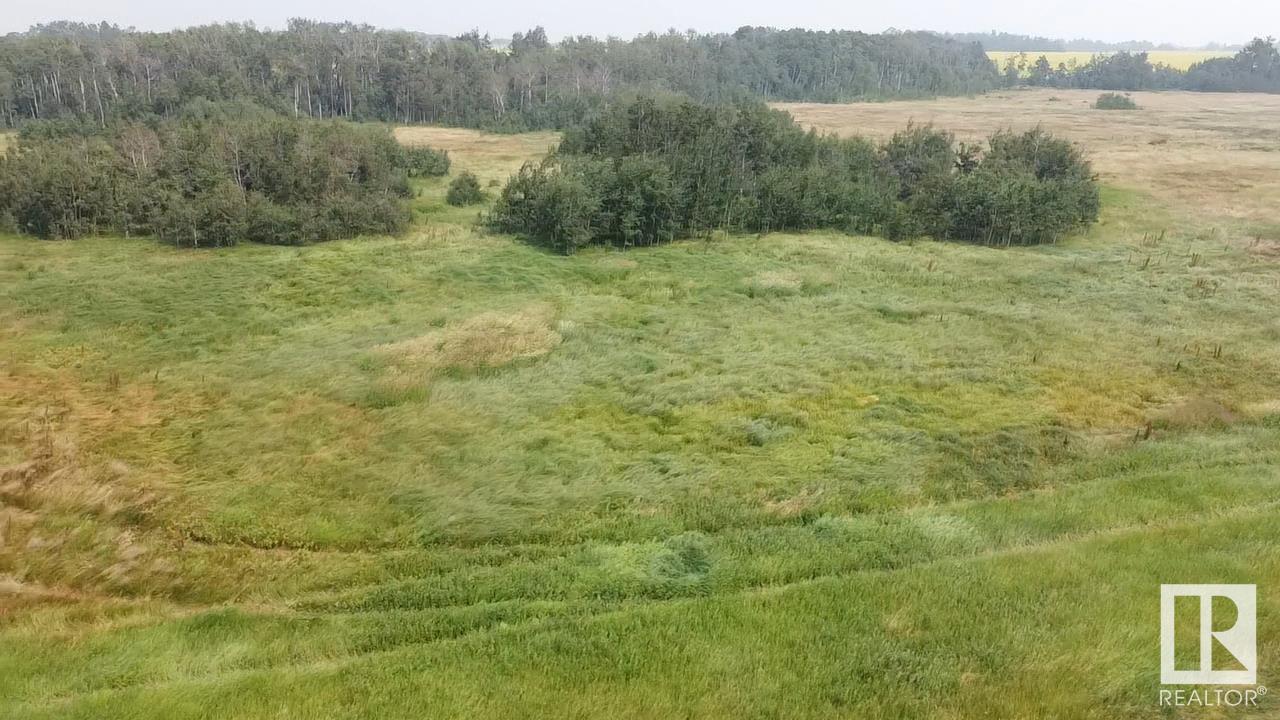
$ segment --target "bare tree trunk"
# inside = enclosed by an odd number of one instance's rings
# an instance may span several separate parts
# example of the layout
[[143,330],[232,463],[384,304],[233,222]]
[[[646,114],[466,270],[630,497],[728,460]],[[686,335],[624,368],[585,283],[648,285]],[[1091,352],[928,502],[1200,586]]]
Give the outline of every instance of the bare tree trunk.
[[38,119],[40,114],[40,106],[38,93],[33,77],[29,76],[28,79],[31,88],[32,102],[32,115],[33,119]]
[[96,75],[96,68],[93,73],[92,83],[95,91],[95,96],[99,112],[101,126],[105,128],[105,112],[98,81]]

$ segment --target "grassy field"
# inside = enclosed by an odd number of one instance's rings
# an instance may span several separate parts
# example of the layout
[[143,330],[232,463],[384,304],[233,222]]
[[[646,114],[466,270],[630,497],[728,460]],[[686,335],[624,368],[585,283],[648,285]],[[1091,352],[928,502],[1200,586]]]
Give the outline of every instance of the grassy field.
[[[1026,51],[1021,53],[1014,51],[987,51],[986,55],[1002,69],[1010,57],[1026,56],[1028,65],[1033,64],[1040,56],[1044,56],[1055,69],[1060,64],[1070,64],[1085,65],[1096,55],[1104,55],[1109,54],[1083,51]],[[1213,58],[1234,56],[1235,52],[1228,51],[1176,51],[1155,50],[1146,52],[1151,64],[1163,64],[1184,71],[1194,64]]]
[[[1105,181],[1103,221],[1086,236],[1048,247],[997,249],[812,233],[693,240],[627,253],[595,249],[565,258],[471,228],[476,212],[443,205],[444,179],[423,184],[416,228],[403,238],[368,238],[303,248],[249,246],[193,253],[115,237],[62,243],[0,236],[0,717],[373,717],[1169,717],[1158,706],[1158,584],[1172,582],[1258,583],[1261,685],[1273,682],[1280,654],[1280,331],[1275,310],[1280,288],[1280,98],[1158,94],[1124,117],[1089,110],[1090,94],[1021,92],[970,100],[790,108],[803,121],[830,131],[886,132],[912,119],[950,125],[964,136],[1041,122],[1084,143]],[[497,180],[556,141],[552,134],[504,136],[412,127],[400,139],[450,148],[455,167]]]

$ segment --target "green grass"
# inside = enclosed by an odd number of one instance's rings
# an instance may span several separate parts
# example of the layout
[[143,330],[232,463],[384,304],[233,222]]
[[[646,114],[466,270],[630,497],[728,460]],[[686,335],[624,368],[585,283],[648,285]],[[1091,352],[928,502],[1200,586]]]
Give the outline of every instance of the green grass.
[[1163,209],[1137,191],[1108,187],[1103,222],[1088,236],[1055,246],[1004,250],[816,234],[693,240],[627,254],[598,249],[563,258],[468,228],[478,209],[446,208],[444,178],[421,183],[420,225],[405,239],[369,238],[304,248],[245,247],[192,253],[114,237],[62,243],[0,237],[0,467],[0,578],[0,715],[18,717],[311,716],[938,717],[1157,717],[1157,586],[1163,582],[1258,582],[1263,685],[1280,660],[1280,604],[1268,589],[1280,581],[1280,333],[1273,320],[1280,270],[1244,227]]

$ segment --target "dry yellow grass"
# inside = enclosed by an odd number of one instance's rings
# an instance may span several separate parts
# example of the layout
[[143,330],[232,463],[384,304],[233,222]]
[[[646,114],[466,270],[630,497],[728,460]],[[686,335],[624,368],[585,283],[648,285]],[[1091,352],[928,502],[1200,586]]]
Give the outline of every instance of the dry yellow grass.
[[1025,129],[1038,125],[1082,144],[1105,183],[1144,191],[1173,204],[1210,210],[1213,215],[1247,221],[1272,222],[1280,190],[1280,95],[1176,92],[1140,92],[1131,94],[1140,108],[1137,112],[1111,113],[1092,110],[1097,91],[1036,89],[999,92],[980,97],[882,103],[836,104],[787,103],[774,106],[789,111],[801,124],[837,134],[886,137],[909,122],[928,123],[953,131],[961,141],[981,140],[1000,128]]
[[799,290],[803,284],[803,279],[797,272],[781,270],[772,270],[759,273],[748,279],[747,284],[751,287],[763,290]]
[[[1028,65],[1033,64],[1042,55],[1056,68],[1060,63],[1069,65],[1073,62],[1078,65],[1084,65],[1095,55],[1106,55],[1111,53],[1099,53],[1083,51],[1042,52],[1036,51],[1017,52],[1013,51],[987,51],[987,56],[1003,69],[1008,58],[1024,54],[1027,58]],[[1156,64],[1164,64],[1184,71],[1195,63],[1217,57],[1228,57],[1234,54],[1229,51],[1148,51],[1149,62]]]
[[1234,412],[1215,399],[1202,396],[1192,396],[1159,408],[1151,414],[1151,422],[1163,428],[1193,428],[1210,427],[1216,425],[1229,425],[1240,419]]
[[561,336],[551,326],[554,310],[548,305],[535,305],[513,313],[487,312],[470,317],[454,325],[413,338],[382,346],[377,349],[400,371],[409,372],[451,368],[472,369],[501,366],[519,360],[545,355],[561,342]]
[[[57,550],[85,535],[92,535],[98,564],[89,575],[104,586],[119,587],[131,582],[154,579],[165,572],[165,559],[151,552],[152,547],[127,528],[86,523],[74,529],[52,526],[49,520],[66,512],[106,520],[147,511],[156,501],[156,493],[170,469],[167,462],[158,461],[142,467],[100,449],[112,440],[150,431],[160,420],[163,410],[152,385],[143,382],[115,383],[109,397],[98,394],[76,381],[76,369],[54,365],[40,372],[29,366],[0,369],[0,397],[7,398],[0,413],[0,427],[6,428],[7,446],[0,454],[0,580],[14,557],[46,551],[38,566],[42,572],[86,573],[81,559],[62,555]],[[31,595],[31,585],[0,587],[0,617],[7,607]],[[39,398],[38,402],[23,401],[25,397]]]
[[554,132],[540,132],[511,135],[486,133],[468,129],[440,127],[406,126],[394,128],[396,139],[407,145],[422,145],[448,150],[455,169],[464,169],[475,173],[485,186],[490,180],[504,181],[529,159],[541,157],[559,142],[559,134]]

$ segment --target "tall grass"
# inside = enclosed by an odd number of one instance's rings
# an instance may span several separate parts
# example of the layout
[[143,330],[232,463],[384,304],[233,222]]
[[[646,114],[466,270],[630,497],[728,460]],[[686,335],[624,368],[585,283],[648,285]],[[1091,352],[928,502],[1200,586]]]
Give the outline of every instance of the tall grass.
[[[0,613],[0,713],[6,717],[415,716],[1156,717],[1158,584],[1202,581],[1259,583],[1262,683],[1280,660],[1278,607],[1264,589],[1280,582],[1280,344],[1271,319],[1280,271],[1243,220],[1183,212],[1135,189],[1107,188],[1102,223],[1088,236],[1055,246],[1003,250],[823,234],[723,237],[625,253],[593,249],[565,258],[469,229],[476,210],[447,209],[444,179],[420,183],[420,226],[406,238],[368,238],[305,248],[247,247],[194,253],[116,237],[61,244],[0,237],[0,467]],[[535,138],[470,134],[450,156],[485,179],[509,172]]]

